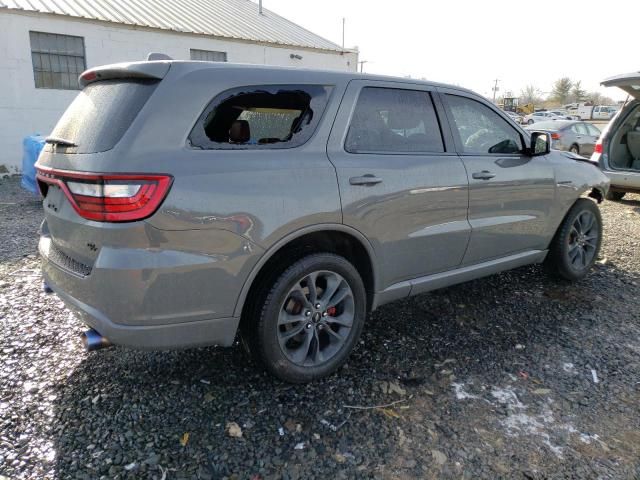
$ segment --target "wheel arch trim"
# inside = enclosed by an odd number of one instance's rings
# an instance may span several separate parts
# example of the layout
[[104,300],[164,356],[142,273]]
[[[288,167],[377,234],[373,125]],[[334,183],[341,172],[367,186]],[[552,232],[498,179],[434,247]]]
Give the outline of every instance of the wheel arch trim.
[[240,317],[249,291],[259,273],[268,261],[279,251],[289,243],[308,234],[324,232],[337,232],[347,234],[353,237],[363,246],[369,257],[373,280],[373,291],[369,293],[375,296],[380,284],[379,273],[378,268],[376,268],[376,256],[374,248],[366,237],[360,232],[352,227],[341,224],[327,224],[318,224],[305,227],[290,233],[276,242],[270,247],[265,252],[254,266],[245,281],[236,302],[233,317]]

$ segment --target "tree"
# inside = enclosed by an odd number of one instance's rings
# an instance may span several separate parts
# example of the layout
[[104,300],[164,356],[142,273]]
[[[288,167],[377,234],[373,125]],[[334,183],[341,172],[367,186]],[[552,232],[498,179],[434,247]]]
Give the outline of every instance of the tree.
[[567,103],[570,97],[571,89],[573,85],[571,79],[567,77],[564,77],[557,80],[554,84],[551,93],[551,98],[558,102],[562,105]]
[[523,104],[530,104],[528,103],[539,104],[542,100],[541,91],[533,85],[529,85],[520,91],[520,102]]
[[603,95],[599,92],[595,91],[594,92],[590,92],[585,95],[585,100],[589,102],[593,105],[611,105],[615,104],[615,101],[609,97]]
[[581,85],[581,81],[576,81],[571,91],[571,96],[573,101],[576,102],[580,102],[584,101],[587,96],[587,94],[586,90],[582,89]]

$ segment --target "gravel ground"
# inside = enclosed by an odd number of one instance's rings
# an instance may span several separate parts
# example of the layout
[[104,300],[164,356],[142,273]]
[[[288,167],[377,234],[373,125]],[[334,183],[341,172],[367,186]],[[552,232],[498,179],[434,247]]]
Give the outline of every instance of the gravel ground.
[[[359,347],[341,373],[307,386],[289,386],[255,370],[238,345],[229,349],[207,348],[175,352],[144,352],[113,348],[90,354],[83,353],[78,336],[83,327],[55,296],[42,294],[35,247],[40,213],[30,196],[20,193],[16,179],[0,181],[0,443],[0,474],[12,479],[83,478],[220,479],[374,478],[389,479],[442,478],[640,478],[640,196],[602,205],[606,237],[600,260],[591,276],[573,286],[548,279],[539,267],[528,267],[387,305],[371,316]],[[354,409],[347,406],[390,405],[384,408]]]

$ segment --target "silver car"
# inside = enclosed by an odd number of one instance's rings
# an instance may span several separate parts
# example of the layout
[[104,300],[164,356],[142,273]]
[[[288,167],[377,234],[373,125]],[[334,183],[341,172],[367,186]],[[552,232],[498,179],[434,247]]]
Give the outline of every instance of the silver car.
[[595,150],[591,158],[594,162],[598,162],[603,171],[611,179],[611,189],[608,197],[613,200],[621,200],[627,192],[640,193],[640,72],[633,72],[612,77],[602,82],[602,85],[609,87],[619,87],[628,94],[627,102],[607,125],[595,146]]
[[595,145],[601,133],[599,129],[593,125],[585,122],[565,120],[552,120],[554,121],[541,122],[534,125],[525,127],[526,130],[535,130],[548,132],[551,136],[553,149],[569,151],[575,154],[586,156],[590,156],[594,151]]
[[607,194],[608,180],[596,166],[550,149],[550,136],[543,132],[527,133],[483,97],[457,87],[405,79],[346,73],[202,62],[158,61],[101,66],[81,74],[82,90],[54,128],[36,165],[45,213],[39,246],[46,283],[90,328],[83,337],[88,350],[113,344],[154,349],[233,344],[237,333],[253,356],[273,374],[290,382],[307,382],[339,369],[357,343],[368,313],[388,302],[528,264],[544,262],[552,273],[572,281],[585,277],[597,257],[603,235],[598,203]]

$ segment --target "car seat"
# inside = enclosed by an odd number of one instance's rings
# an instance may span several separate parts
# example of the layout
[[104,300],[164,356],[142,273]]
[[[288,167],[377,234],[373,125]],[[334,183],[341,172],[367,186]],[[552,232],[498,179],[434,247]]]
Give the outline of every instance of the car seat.
[[636,170],[640,170],[640,118],[639,118],[634,129],[629,131],[627,134],[627,146],[628,150],[631,155],[632,159],[631,163],[630,168]]
[[249,124],[247,120],[235,120],[232,124],[229,130],[229,143],[241,144],[246,143],[250,140],[250,128]]

